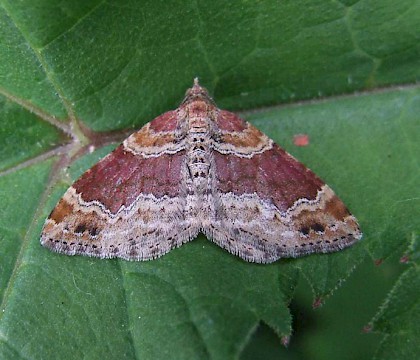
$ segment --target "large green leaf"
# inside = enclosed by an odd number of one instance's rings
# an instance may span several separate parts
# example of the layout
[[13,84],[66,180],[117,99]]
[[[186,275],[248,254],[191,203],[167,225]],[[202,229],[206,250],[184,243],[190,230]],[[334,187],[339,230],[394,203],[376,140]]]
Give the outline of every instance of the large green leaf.
[[[362,243],[340,253],[285,260],[269,265],[247,264],[201,237],[155,261],[142,263],[63,256],[39,247],[39,235],[43,221],[70,183],[112,148],[108,146],[86,153],[118,136],[91,132],[137,127],[178,103],[196,75],[213,94],[218,104],[229,109],[255,109],[262,106],[415,81],[419,76],[419,11],[415,1],[328,1],[258,2],[82,1],[0,1],[0,198],[3,204],[0,213],[0,359],[25,358],[229,358],[262,353],[248,341],[262,321],[286,341],[291,335],[291,317],[288,308],[299,278],[311,287],[315,306],[321,304],[365,257],[383,261],[403,252],[418,231],[420,218],[413,210],[420,187],[418,173],[420,88],[414,87],[262,110],[245,116],[326,180],[358,217],[365,235]],[[393,317],[385,313],[378,316],[374,327],[388,334],[397,358],[404,350],[399,335],[403,329],[415,338],[416,327],[381,326],[380,320]],[[393,305],[396,292],[403,291],[406,305],[413,299],[408,287],[415,281],[413,265],[400,279],[386,302]],[[295,147],[292,136],[299,133],[309,134],[310,144],[306,147]]]
[[[376,359],[412,359],[418,357],[420,350],[420,346],[418,341],[420,334],[420,302],[419,298],[420,290],[420,273],[419,268],[420,262],[419,235],[418,232],[412,234],[412,240],[406,253],[400,260],[409,266],[397,281],[394,287],[387,297],[380,310],[373,320],[370,326],[374,330],[386,334],[376,354]],[[416,216],[419,217],[419,207],[417,206]],[[413,201],[418,201],[418,198]]]

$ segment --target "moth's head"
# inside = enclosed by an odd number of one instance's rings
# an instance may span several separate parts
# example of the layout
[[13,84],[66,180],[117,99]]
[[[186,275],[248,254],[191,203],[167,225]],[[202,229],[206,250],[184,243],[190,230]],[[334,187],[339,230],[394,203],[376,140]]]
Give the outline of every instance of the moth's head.
[[204,101],[208,103],[214,104],[213,100],[208,93],[208,92],[205,88],[200,86],[198,79],[199,78],[195,78],[193,86],[186,91],[185,97],[182,103],[182,105],[189,103],[193,101]]

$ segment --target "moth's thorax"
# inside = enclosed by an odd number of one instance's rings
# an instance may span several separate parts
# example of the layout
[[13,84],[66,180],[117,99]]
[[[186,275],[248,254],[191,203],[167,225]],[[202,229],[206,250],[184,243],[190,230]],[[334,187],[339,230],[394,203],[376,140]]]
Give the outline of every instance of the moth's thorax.
[[188,176],[190,181],[192,191],[198,194],[203,193],[210,188],[211,173],[211,162],[212,140],[215,124],[214,120],[216,109],[213,105],[204,99],[199,98],[186,104],[185,108],[185,112],[187,124],[187,137],[186,135]]

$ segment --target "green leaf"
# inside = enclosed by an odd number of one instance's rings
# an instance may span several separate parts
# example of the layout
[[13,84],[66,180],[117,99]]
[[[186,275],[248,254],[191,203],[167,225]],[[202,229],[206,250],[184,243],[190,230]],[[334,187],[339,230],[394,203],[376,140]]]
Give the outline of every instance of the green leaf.
[[[305,103],[300,100],[415,82],[419,77],[418,9],[413,1],[323,1],[210,2],[126,1],[112,2],[94,1],[0,0],[0,202],[0,358],[54,359],[59,358],[208,358],[221,359],[262,354],[252,343],[261,344],[258,329],[262,321],[287,343],[292,331],[292,317],[288,308],[300,278],[311,288],[314,305],[320,305],[362,261],[390,259],[403,251],[419,228],[420,216],[413,209],[420,196],[418,175],[420,88],[415,86]],[[112,149],[121,133],[96,133],[100,131],[138,127],[160,113],[176,106],[196,75],[210,90],[221,108],[254,110],[245,116],[328,182],[358,218],[365,235],[361,243],[340,253],[282,260],[271,265],[247,264],[201,237],[155,261],[130,263],[120,260],[102,260],[53,254],[39,245],[39,236],[44,220],[71,182]],[[401,276],[373,324],[375,329],[387,334],[377,357],[393,349],[396,358],[405,351],[404,332],[413,340],[419,334],[415,324],[402,325],[418,307],[411,306],[416,286],[416,265],[410,263],[410,268]],[[294,134],[309,134],[310,146],[297,148],[293,143]],[[291,106],[265,109],[261,107],[284,102],[296,102]],[[405,294],[399,304],[396,293]],[[273,348],[281,346],[278,338]]]
[[13,281],[13,271],[18,267],[22,257],[26,250],[28,239],[28,230],[32,223],[34,214],[39,204],[42,194],[45,190],[45,185],[48,180],[48,175],[51,168],[51,160],[48,160],[19,171],[0,177],[0,195],[2,206],[0,212],[0,239],[1,243],[0,252],[0,298],[5,299],[5,290],[11,291],[10,281]]
[[400,277],[386,299],[380,310],[371,323],[371,328],[376,331],[386,334],[376,355],[376,359],[412,359],[418,356],[420,349],[418,341],[420,334],[420,302],[419,298],[420,288],[420,273],[419,269],[420,261],[420,247],[418,235],[413,233],[412,240],[408,251],[401,259],[402,262],[407,263],[408,267]]
[[50,154],[49,150],[51,150],[61,143],[67,140],[65,136],[54,127],[45,122],[40,120],[35,114],[30,113],[12,100],[8,100],[0,96],[0,116],[3,120],[0,129],[0,137],[2,140],[2,145],[0,151],[0,170],[5,170],[10,167],[24,163],[25,161],[42,154],[46,155]]

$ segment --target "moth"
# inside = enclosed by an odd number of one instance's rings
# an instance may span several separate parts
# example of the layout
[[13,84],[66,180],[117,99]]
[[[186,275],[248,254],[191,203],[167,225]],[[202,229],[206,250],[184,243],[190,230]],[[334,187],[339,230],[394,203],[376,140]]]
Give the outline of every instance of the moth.
[[270,263],[285,257],[296,257],[312,253],[327,253],[344,249],[359,240],[362,236],[357,220],[330,188],[311,171],[276,144],[261,131],[232,113],[218,108],[206,90],[195,80],[192,88],[188,89],[184,99],[178,108],[160,115],[127,138],[122,144],[86,172],[67,190],[46,221],[41,234],[41,244],[54,251],[69,255],[79,254],[104,258],[121,258],[129,260],[147,260],[157,258],[193,239],[200,233],[229,252],[249,262]]

